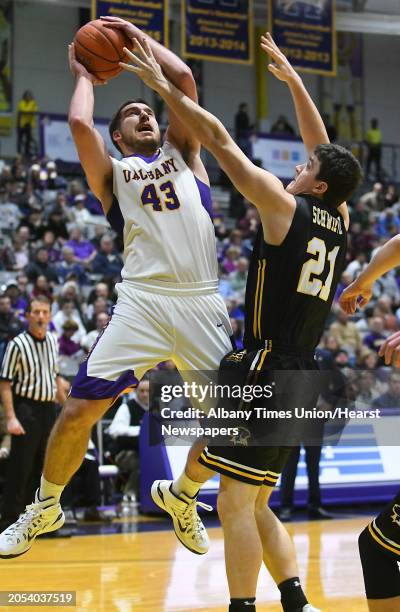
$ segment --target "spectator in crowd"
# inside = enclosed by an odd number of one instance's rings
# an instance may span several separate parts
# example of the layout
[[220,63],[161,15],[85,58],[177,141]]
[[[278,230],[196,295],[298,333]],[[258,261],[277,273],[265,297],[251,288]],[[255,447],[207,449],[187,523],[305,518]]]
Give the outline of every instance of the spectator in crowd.
[[91,242],[83,238],[81,229],[77,226],[73,226],[70,231],[70,239],[66,242],[66,246],[68,246],[72,248],[74,252],[75,258],[77,262],[82,264],[85,268],[89,268],[94,259],[96,255],[96,251],[94,247]]
[[381,346],[386,339],[386,335],[384,333],[385,325],[384,321],[382,317],[373,317],[369,322],[369,333],[364,337],[363,342],[369,349],[374,351],[378,353]]
[[271,128],[271,134],[277,135],[281,136],[292,137],[296,135],[295,131],[293,127],[289,122],[286,116],[280,115],[275,122]]
[[88,306],[93,305],[97,298],[103,298],[107,303],[107,307],[111,308],[115,301],[114,297],[111,294],[111,290],[108,282],[98,281],[90,293],[88,297]]
[[237,267],[236,271],[231,272],[228,277],[229,281],[232,291],[239,295],[237,296],[244,300],[244,296],[249,265],[249,260],[245,257],[240,257],[237,262]]
[[56,241],[56,238],[54,234],[51,230],[46,230],[43,235],[43,248],[47,249],[48,255],[48,262],[52,265],[56,264],[60,261],[61,257],[61,252]]
[[367,149],[366,174],[367,178],[369,178],[372,164],[375,164],[375,174],[376,180],[381,181],[381,173],[382,137],[382,133],[379,127],[379,122],[377,118],[371,119],[370,126],[366,133],[365,138]]
[[355,259],[350,262],[347,267],[344,274],[347,276],[348,274],[348,283],[345,277],[344,283],[340,283],[343,288],[355,279],[362,271],[367,265],[367,258],[365,252],[361,252],[356,255]]
[[400,408],[400,372],[392,370],[389,376],[389,384],[387,392],[382,394],[374,400],[373,404],[373,408],[383,409],[386,408]]
[[225,256],[222,262],[222,269],[224,273],[229,274],[236,271],[238,266],[238,260],[240,256],[241,250],[238,246],[229,246],[225,252]]
[[77,325],[77,329],[71,338],[75,342],[80,343],[81,339],[86,335],[86,330],[83,324],[79,313],[75,306],[74,302],[71,300],[66,300],[63,304],[61,309],[56,313],[52,319],[52,323],[56,332],[58,337],[62,336],[63,330],[63,325],[68,321],[74,321]]
[[59,364],[60,374],[65,378],[70,379],[75,376],[79,368],[79,366],[84,356],[84,352],[81,347],[80,343],[76,342],[72,339],[77,333],[79,329],[78,324],[72,318],[64,322],[62,326],[62,333],[58,340],[59,344],[59,350],[60,360]]
[[242,322],[235,318],[231,317],[230,316],[230,320],[232,328],[232,338],[236,346],[237,351],[238,350],[242,350],[243,348],[243,331]]
[[361,200],[368,208],[371,211],[378,211],[382,210],[385,206],[385,198],[383,184],[380,182],[376,182],[373,186],[373,190],[362,195]]
[[74,203],[74,207],[70,209],[69,213],[69,217],[72,222],[83,231],[90,224],[94,223],[93,215],[86,209],[85,204],[86,198],[84,194],[80,194],[75,197]]
[[10,298],[12,311],[20,318],[25,318],[24,317],[29,300],[29,296],[26,290],[27,284],[27,277],[22,273],[16,280],[10,279],[6,284],[4,295]]
[[114,243],[112,238],[109,234],[105,234],[101,239],[100,244],[100,248],[95,257],[92,264],[92,272],[112,279],[115,281],[120,279],[120,275],[123,264],[122,258],[120,256],[116,251],[114,247]]
[[99,522],[103,523],[112,521],[110,517],[98,509],[101,503],[101,491],[99,469],[98,453],[93,441],[89,438],[88,448],[83,461],[80,467],[64,490],[61,499],[63,507],[71,506],[74,510],[78,507],[84,507],[83,518],[83,522]]
[[251,147],[250,136],[254,126],[252,125],[249,117],[248,108],[248,103],[242,102],[239,107],[234,119],[235,127],[235,140],[238,145],[248,157],[251,157]]
[[399,201],[399,196],[398,194],[396,185],[392,184],[389,184],[384,199],[386,208],[387,207],[391,207],[398,203]]
[[362,341],[361,336],[354,322],[353,323],[344,312],[337,308],[336,315],[336,320],[331,325],[328,333],[336,338],[340,347],[348,351],[352,357],[356,357],[361,356],[362,350]]
[[125,481],[123,489],[124,497],[136,501],[139,497],[139,453],[138,438],[140,430],[140,426],[145,412],[149,410],[149,379],[142,379],[139,383],[133,398],[127,402],[123,402],[118,409],[108,429],[108,434],[112,437],[113,441],[108,450],[109,450]]
[[0,296],[0,359],[2,359],[7,345],[9,341],[22,331],[23,326],[17,315],[12,309],[10,297],[4,294]]
[[370,407],[378,395],[378,387],[375,372],[371,370],[365,370],[359,372],[358,381],[358,392],[356,400],[356,408],[366,409],[364,407]]
[[64,282],[68,280],[76,280],[80,285],[84,285],[88,283],[88,277],[84,268],[81,264],[76,261],[74,250],[69,246],[65,245],[62,249],[62,258],[56,267],[56,271],[60,282]]
[[30,263],[26,266],[25,271],[29,281],[35,282],[39,275],[45,276],[48,281],[53,284],[57,284],[58,280],[57,272],[55,266],[49,263],[49,255],[47,249],[41,246],[36,253],[35,261],[32,263]]
[[17,106],[17,149],[18,153],[24,153],[27,159],[29,158],[32,152],[32,145],[34,141],[33,134],[36,124],[36,116],[38,112],[38,106],[32,92],[27,90],[23,93],[22,97]]
[[97,315],[96,320],[96,328],[83,337],[81,341],[81,346],[87,354],[88,353],[96,340],[98,336],[108,323],[111,317],[106,313],[102,312]]
[[369,227],[370,219],[370,211],[367,206],[365,202],[360,198],[354,205],[351,211],[351,223],[359,223],[359,224],[363,230],[367,229]]
[[81,345],[73,341],[72,338],[79,328],[77,323],[72,319],[66,321],[62,326],[62,333],[59,339],[59,352],[60,356],[67,356],[69,357],[74,356],[79,352],[79,357],[83,356],[81,349]]
[[110,315],[109,301],[103,297],[99,297],[95,299],[93,304],[88,304],[85,320],[86,328],[89,332],[96,329],[97,322],[97,318],[99,314],[103,314]]
[[39,275],[36,279],[33,286],[30,296],[30,298],[39,296],[40,295],[45,295],[50,302],[54,301],[53,300],[53,289],[45,275]]

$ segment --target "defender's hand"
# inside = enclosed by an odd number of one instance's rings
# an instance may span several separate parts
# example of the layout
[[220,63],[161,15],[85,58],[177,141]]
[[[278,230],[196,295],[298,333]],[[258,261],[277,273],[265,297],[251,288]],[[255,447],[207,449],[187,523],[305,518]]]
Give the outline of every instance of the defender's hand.
[[134,26],[130,22],[118,17],[108,16],[101,16],[100,18],[104,25],[106,27],[114,29],[118,29],[124,31],[128,38],[134,38],[136,34],[137,29],[136,32]]
[[388,338],[386,340],[381,346],[379,352],[379,356],[384,357],[386,366],[393,364],[396,368],[400,367],[400,332],[396,332]]
[[146,85],[156,91],[163,85],[167,84],[167,81],[163,74],[160,66],[157,62],[152,52],[150,45],[146,39],[142,39],[142,44],[134,37],[133,43],[136,54],[124,47],[124,51],[130,61],[134,63],[134,65],[128,64],[123,62],[119,62],[119,65],[126,70],[137,74]]
[[103,80],[99,79],[89,72],[76,58],[75,47],[74,43],[68,44],[68,55],[70,71],[75,78],[78,78],[79,76],[83,76],[93,83],[93,85],[104,85],[108,83]]
[[362,287],[355,281],[347,287],[342,293],[339,299],[339,304],[343,311],[347,314],[354,314],[358,305],[362,309],[370,300],[372,296],[372,287]]
[[300,80],[299,76],[286,57],[280,50],[274,41],[270,33],[268,32],[263,36],[261,36],[261,48],[269,55],[270,55],[274,63],[268,64],[268,69],[275,77],[284,82],[288,82],[295,80]]

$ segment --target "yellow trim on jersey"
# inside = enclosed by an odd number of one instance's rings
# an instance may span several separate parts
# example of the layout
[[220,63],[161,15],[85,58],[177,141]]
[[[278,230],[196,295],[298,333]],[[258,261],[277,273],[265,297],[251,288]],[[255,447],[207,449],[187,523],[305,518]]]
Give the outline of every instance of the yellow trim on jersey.
[[261,316],[262,310],[263,296],[264,286],[265,276],[266,260],[264,259],[263,261],[261,275],[261,285],[260,292],[258,316],[258,336],[260,340],[261,338]]
[[400,556],[400,551],[390,546],[381,540],[373,530],[372,526],[373,525],[369,523],[368,528],[372,537],[376,540],[379,545],[385,548],[399,556]]
[[261,317],[263,297],[263,293],[265,277],[266,259],[258,260],[258,265],[257,280],[255,300],[254,304],[253,327],[253,333],[255,338],[261,339]]
[[261,260],[259,260],[258,263],[257,280],[255,298],[254,304],[253,325],[253,333],[254,337],[257,337],[257,315],[258,299],[260,282]]
[[241,471],[233,468],[223,463],[209,459],[203,452],[200,457],[206,462],[217,467],[222,468],[226,470],[244,477],[258,481],[264,481],[266,476],[267,475],[259,476],[255,476],[250,473]]
[[261,370],[265,359],[267,355],[270,351],[270,349],[264,349],[262,352],[260,361],[258,365],[257,366],[256,370],[259,371]]
[[276,484],[279,478],[279,474],[278,477],[267,476],[266,474],[265,479],[266,480],[268,480],[275,484]]

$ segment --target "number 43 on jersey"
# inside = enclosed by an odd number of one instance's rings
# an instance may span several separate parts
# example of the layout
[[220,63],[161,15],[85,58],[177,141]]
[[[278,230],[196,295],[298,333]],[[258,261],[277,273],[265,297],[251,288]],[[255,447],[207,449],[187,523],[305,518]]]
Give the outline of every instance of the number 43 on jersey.
[[181,206],[173,184],[171,181],[166,181],[157,187],[153,182],[144,186],[141,196],[142,205],[152,205],[154,211],[162,211],[166,209],[171,210],[176,210]]

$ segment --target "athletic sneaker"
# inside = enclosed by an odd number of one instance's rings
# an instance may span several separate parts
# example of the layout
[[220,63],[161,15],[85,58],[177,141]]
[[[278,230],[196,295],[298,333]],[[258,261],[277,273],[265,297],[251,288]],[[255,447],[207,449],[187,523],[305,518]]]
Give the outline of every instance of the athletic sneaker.
[[197,501],[197,497],[192,498],[182,493],[178,496],[172,490],[172,481],[162,480],[156,480],[151,487],[151,495],[153,500],[157,506],[169,513],[172,518],[176,536],[185,547],[195,554],[205,554],[209,549],[209,540],[207,532],[197,512],[197,506],[210,511],[214,508],[211,506]]
[[36,537],[43,534],[53,532],[63,526],[65,517],[60,504],[55,502],[54,498],[49,498],[42,501],[39,500],[37,490],[34,503],[30,505],[26,506],[25,512],[20,515],[19,519],[0,534],[0,558],[11,558],[19,556],[27,552],[31,547]]
[[307,604],[303,607],[302,612],[322,612],[321,610],[314,607],[310,604]]

